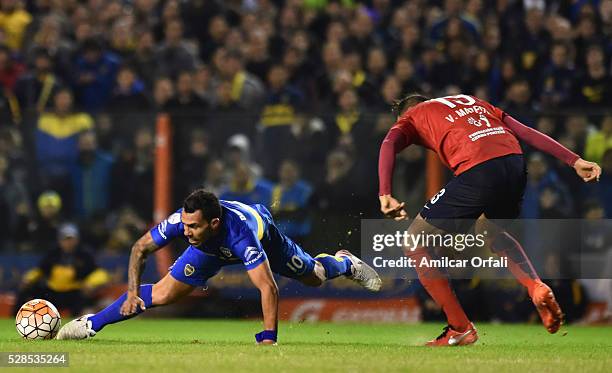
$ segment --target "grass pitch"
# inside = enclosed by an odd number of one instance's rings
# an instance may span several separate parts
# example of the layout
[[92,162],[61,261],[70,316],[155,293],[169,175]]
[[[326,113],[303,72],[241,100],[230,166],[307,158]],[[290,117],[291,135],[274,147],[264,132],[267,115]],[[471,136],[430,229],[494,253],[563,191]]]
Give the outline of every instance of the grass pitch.
[[[0,320],[0,352],[69,352],[69,368],[54,368],[47,371],[117,372],[250,372],[410,372],[414,371],[501,372],[610,372],[612,368],[612,327],[563,327],[557,335],[548,335],[542,326],[476,324],[481,338],[476,345],[457,348],[427,348],[419,345],[441,333],[442,324],[396,325],[333,324],[282,323],[280,327],[279,346],[255,346],[253,334],[261,330],[261,323],[254,321],[135,319],[107,327],[93,339],[81,341],[27,341],[20,339],[15,330],[13,320]],[[19,372],[32,371],[40,372],[41,368],[19,368]]]

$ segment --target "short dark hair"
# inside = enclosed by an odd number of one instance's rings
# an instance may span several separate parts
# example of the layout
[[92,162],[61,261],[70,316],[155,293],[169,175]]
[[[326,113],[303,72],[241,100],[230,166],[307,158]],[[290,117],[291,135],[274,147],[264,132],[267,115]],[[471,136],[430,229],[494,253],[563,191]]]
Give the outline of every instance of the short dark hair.
[[398,116],[402,114],[406,110],[422,102],[429,100],[430,98],[419,93],[412,93],[402,98],[394,101],[392,105],[391,109],[394,114]]
[[221,206],[219,200],[216,195],[203,189],[197,189],[184,199],[183,208],[186,213],[193,213],[199,210],[201,211],[203,216],[206,221],[211,221],[212,219],[221,217]]

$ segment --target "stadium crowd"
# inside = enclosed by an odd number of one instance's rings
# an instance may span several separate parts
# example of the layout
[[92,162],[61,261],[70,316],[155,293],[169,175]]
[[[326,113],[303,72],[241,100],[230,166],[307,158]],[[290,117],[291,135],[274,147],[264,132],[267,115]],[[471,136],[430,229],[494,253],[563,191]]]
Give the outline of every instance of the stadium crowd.
[[[380,142],[394,121],[389,109],[391,102],[414,90],[433,96],[466,93],[485,98],[529,125],[552,136],[588,160],[599,162],[605,171],[599,184],[585,187],[569,168],[527,149],[529,177],[523,212],[524,218],[612,218],[612,0],[524,0],[363,1],[341,0],[198,0],[190,1],[168,0],[0,0],[0,212],[4,230],[0,243],[4,250],[44,252],[53,248],[60,224],[68,220],[80,222],[82,243],[98,251],[125,252],[152,221],[154,126],[157,113],[169,112],[174,129],[173,187],[177,205],[190,189],[202,185],[225,198],[268,205],[289,235],[316,248],[328,242],[356,246],[360,217],[378,217],[376,167]],[[415,214],[424,200],[424,152],[410,148],[401,154],[395,188]]]

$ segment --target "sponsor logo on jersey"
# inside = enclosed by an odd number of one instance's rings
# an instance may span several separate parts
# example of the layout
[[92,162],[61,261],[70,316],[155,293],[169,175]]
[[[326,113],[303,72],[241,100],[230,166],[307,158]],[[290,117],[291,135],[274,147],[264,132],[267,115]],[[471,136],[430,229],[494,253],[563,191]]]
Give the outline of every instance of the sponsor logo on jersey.
[[257,247],[252,247],[250,246],[246,248],[244,256],[246,260],[245,265],[249,265],[254,263],[258,260],[263,256],[263,252],[258,249]]
[[189,277],[190,276],[195,272],[195,268],[190,264],[186,264],[184,268],[184,272],[185,276]]

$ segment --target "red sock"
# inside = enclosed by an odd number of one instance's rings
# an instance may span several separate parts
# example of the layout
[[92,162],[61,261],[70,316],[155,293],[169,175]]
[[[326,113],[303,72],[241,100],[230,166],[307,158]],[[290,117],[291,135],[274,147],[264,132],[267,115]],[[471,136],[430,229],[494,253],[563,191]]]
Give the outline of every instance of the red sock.
[[470,322],[462,307],[458,301],[446,275],[436,268],[422,267],[418,265],[425,256],[429,261],[430,257],[424,248],[420,247],[406,255],[416,260],[416,269],[420,282],[435,302],[441,307],[447,318],[448,324],[455,330],[461,332],[466,330]]
[[503,232],[494,240],[492,247],[493,252],[508,259],[509,270],[513,275],[523,286],[527,288],[530,298],[537,282],[541,281],[519,242],[514,239],[508,232]]

